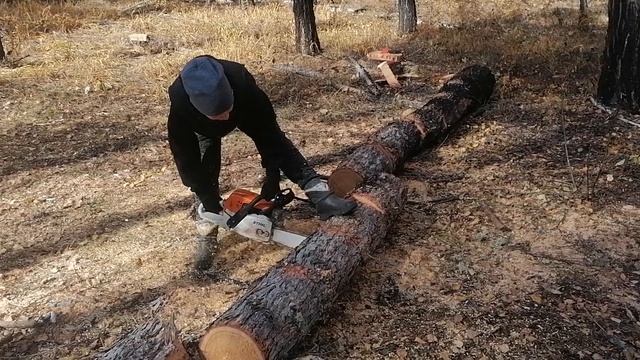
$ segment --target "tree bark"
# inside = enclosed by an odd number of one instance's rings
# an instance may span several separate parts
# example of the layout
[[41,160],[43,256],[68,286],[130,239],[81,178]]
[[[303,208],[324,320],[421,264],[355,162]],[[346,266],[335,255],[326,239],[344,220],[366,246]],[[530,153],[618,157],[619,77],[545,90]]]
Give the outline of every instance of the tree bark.
[[634,112],[640,112],[640,63],[639,59],[640,53],[640,4],[635,0],[610,0],[608,9],[609,13],[609,23],[605,49],[602,66],[602,70],[599,81],[597,95],[598,101],[605,105],[613,106]]
[[580,0],[580,15],[582,16],[586,16],[588,11],[588,0]]
[[[347,164],[356,164],[362,173],[361,180],[368,181],[357,190],[350,192],[359,205],[354,214],[348,217],[335,217],[326,222],[287,257],[280,262],[214,322],[200,342],[200,351],[205,359],[251,360],[278,359],[285,358],[294,345],[311,332],[314,325],[330,308],[334,300],[348,283],[356,269],[383,240],[406,201],[406,189],[399,179],[388,173],[397,169],[401,161],[414,154],[425,144],[444,134],[454,122],[469,114],[487,101],[493,90],[495,80],[489,69],[477,65],[464,70],[447,83],[439,97],[418,111],[414,117],[392,123],[378,132],[374,138],[376,142],[369,142],[357,148]],[[366,158],[360,163],[354,160],[358,155]],[[365,163],[373,169],[363,169]]]
[[370,252],[381,243],[406,200],[406,191],[402,182],[393,175],[381,174],[376,180],[353,195],[359,206],[352,217],[335,217],[326,222],[272,270],[217,320],[200,342],[200,350],[205,359],[253,360],[262,359],[284,359],[294,345],[311,332],[313,326],[332,305],[333,301],[348,282],[354,272]]
[[186,360],[190,358],[178,336],[178,332],[172,321],[164,321],[158,318],[155,318],[124,336],[107,350],[99,355],[99,360],[120,360],[124,359],[131,360]]
[[314,0],[293,0],[293,7],[295,26],[296,48],[300,53],[307,55],[316,55],[321,52],[321,48],[316,26],[314,11]]
[[405,34],[415,32],[417,28],[417,13],[415,0],[398,0],[399,25],[398,30],[400,34]]
[[472,66],[464,69],[453,77],[440,89],[439,93],[422,107],[403,119],[392,123],[382,128],[372,135],[367,143],[353,151],[336,169],[329,178],[329,183],[334,192],[340,196],[345,196],[369,179],[375,178],[380,173],[393,173],[397,171],[408,157],[416,153],[425,146],[439,138],[458,122],[477,109],[488,100],[492,93],[495,83],[495,78],[488,68],[480,66]]
[[6,54],[3,46],[2,39],[0,36],[0,61],[4,61],[6,58]]

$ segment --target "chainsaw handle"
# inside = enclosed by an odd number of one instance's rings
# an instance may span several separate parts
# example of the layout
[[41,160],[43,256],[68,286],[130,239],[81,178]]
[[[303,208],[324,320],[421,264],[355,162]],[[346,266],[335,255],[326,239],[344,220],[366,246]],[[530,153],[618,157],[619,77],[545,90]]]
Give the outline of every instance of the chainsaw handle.
[[[273,200],[270,201],[268,207],[258,212],[264,215],[269,215],[274,208],[281,208],[292,202],[296,198],[294,193],[289,187],[277,193]],[[256,211],[255,205],[260,201],[265,199],[262,195],[258,195],[249,203],[245,205],[236,213],[227,220],[227,225],[231,230],[235,227],[248,215]]]
[[241,209],[227,220],[227,225],[231,230],[238,225],[254,208],[256,204],[260,201],[264,199],[262,195],[258,195],[248,204],[244,205]]
[[283,190],[279,192],[278,192],[272,201],[273,205],[269,211],[273,209],[274,208],[281,208],[287,205],[292,202],[295,198],[295,195],[292,190],[293,189],[287,188]]

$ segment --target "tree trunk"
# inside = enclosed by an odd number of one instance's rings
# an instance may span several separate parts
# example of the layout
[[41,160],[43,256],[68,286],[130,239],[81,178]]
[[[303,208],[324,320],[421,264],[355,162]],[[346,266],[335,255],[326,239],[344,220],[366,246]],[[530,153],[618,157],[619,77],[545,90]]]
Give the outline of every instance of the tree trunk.
[[586,16],[588,11],[588,0],[580,0],[580,15],[582,16]]
[[4,61],[6,57],[6,54],[3,46],[2,39],[0,36],[0,61]]
[[640,96],[640,63],[639,59],[640,53],[640,4],[634,0],[609,0],[609,23],[601,74],[599,81],[597,95],[598,100],[605,105],[614,106],[634,112],[639,112]]
[[272,360],[285,358],[294,345],[311,332],[314,325],[331,307],[334,300],[349,282],[356,269],[383,240],[406,202],[406,190],[402,182],[388,172],[396,170],[405,158],[416,153],[423,145],[443,135],[453,123],[475,110],[487,100],[493,91],[495,80],[489,69],[476,66],[465,69],[443,87],[442,93],[417,112],[415,116],[391,124],[379,131],[372,141],[357,148],[349,159],[352,164],[357,153],[364,157],[371,170],[358,167],[368,182],[350,195],[359,205],[353,216],[333,218],[326,222],[287,257],[280,262],[214,322],[200,342],[200,351],[205,359],[249,360]]
[[338,166],[329,179],[329,183],[334,192],[341,196],[345,196],[369,179],[375,178],[380,173],[393,173],[400,169],[406,158],[418,152],[421,148],[439,138],[460,120],[477,109],[488,100],[492,93],[495,83],[495,78],[488,68],[480,66],[472,66],[464,69],[453,77],[440,89],[439,93],[422,107],[404,119],[392,123],[380,129],[370,138],[369,142],[356,149]]
[[398,0],[399,25],[398,30],[400,34],[405,34],[410,33],[416,31],[417,25],[417,13],[415,0]]
[[314,11],[314,4],[313,0],[293,0],[293,7],[295,26],[296,48],[300,53],[307,55],[316,55],[321,52],[321,48],[319,38],[317,32]]
[[99,355],[99,360],[145,360],[149,359],[158,360],[186,360],[190,358],[178,336],[178,332],[172,321],[164,321],[158,318],[155,318],[146,323],[124,336],[107,350]]

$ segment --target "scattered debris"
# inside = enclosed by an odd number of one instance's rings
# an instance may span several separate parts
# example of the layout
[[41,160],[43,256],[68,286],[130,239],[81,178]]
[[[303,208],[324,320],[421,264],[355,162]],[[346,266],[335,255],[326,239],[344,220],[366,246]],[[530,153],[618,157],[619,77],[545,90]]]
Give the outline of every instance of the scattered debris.
[[130,34],[129,37],[128,36],[130,42],[135,43],[148,43],[149,41],[149,35],[144,33],[138,33],[134,34]]
[[599,109],[609,114],[613,117],[615,117],[621,121],[626,123],[640,128],[640,123],[632,121],[624,117],[623,115],[619,114],[619,110],[615,110],[607,107],[599,103],[592,97],[591,96],[590,100],[593,104],[595,106]]
[[354,59],[350,57],[349,59],[352,63],[356,71],[358,77],[365,82],[368,87],[368,89],[373,95],[378,96],[380,95],[380,89],[378,85],[374,82],[367,71]]
[[398,88],[402,87],[402,86],[394,74],[390,67],[388,62],[386,61],[385,61],[378,65],[378,68],[382,73],[390,87],[394,88]]
[[402,62],[403,58],[403,53],[392,53],[387,49],[381,49],[383,50],[373,51],[368,53],[366,57],[370,60],[386,61],[390,64]]

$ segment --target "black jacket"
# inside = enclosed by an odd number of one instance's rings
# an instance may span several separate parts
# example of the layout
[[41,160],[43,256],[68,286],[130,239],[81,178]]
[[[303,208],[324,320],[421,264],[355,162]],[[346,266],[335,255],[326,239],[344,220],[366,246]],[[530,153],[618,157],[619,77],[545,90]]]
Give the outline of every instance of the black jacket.
[[223,67],[226,76],[234,93],[234,105],[228,121],[211,120],[201,113],[191,104],[179,76],[169,88],[169,95],[171,103],[168,125],[169,144],[183,184],[192,189],[208,209],[214,208],[213,202],[219,201],[219,184],[221,138],[237,128],[249,136],[255,144],[262,158],[262,166],[272,173],[282,170],[288,178],[302,186],[306,181],[317,175],[296,148],[280,129],[276,121],[276,115],[268,96],[258,87],[254,78],[241,63],[216,59]]

